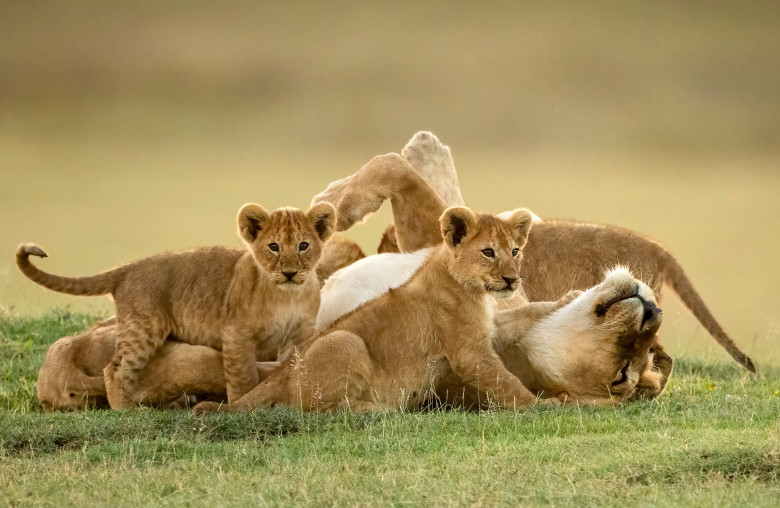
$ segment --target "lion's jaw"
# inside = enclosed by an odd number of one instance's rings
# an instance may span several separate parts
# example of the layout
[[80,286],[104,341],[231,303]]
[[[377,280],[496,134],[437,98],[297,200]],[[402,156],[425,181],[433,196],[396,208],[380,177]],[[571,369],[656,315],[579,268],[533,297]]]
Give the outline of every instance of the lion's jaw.
[[524,337],[521,346],[525,353],[530,367],[536,374],[536,382],[547,395],[558,395],[554,392],[565,392],[575,398],[616,398],[620,400],[631,395],[647,365],[651,340],[661,323],[662,313],[655,305],[656,300],[652,291],[648,286],[636,279],[625,268],[617,268],[609,272],[602,283],[586,291],[578,298],[541,321]]

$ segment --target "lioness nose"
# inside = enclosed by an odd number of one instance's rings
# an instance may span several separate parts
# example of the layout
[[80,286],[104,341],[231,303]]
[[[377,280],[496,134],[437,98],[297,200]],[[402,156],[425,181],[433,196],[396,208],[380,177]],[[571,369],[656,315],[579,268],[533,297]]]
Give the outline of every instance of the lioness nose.
[[298,272],[296,271],[282,271],[282,274],[286,277],[288,281],[291,281],[293,278]]
[[659,315],[662,314],[662,310],[650,302],[642,300],[643,307],[643,311],[642,326],[648,321],[655,318]]
[[509,277],[502,277],[505,282],[507,286],[511,286],[518,280],[515,276],[515,278]]

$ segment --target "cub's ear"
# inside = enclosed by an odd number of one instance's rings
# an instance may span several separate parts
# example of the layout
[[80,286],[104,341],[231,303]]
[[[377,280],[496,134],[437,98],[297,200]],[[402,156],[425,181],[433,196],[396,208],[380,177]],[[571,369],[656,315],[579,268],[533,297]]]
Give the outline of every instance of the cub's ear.
[[239,236],[248,243],[252,243],[256,239],[258,234],[266,225],[271,216],[262,206],[255,204],[246,204],[239,211],[237,220],[238,224]]
[[465,237],[471,234],[476,226],[476,217],[470,209],[457,206],[446,209],[439,220],[440,222],[442,236],[446,244],[450,247],[454,247],[461,243]]
[[533,221],[533,215],[529,210],[521,208],[505,214],[502,214],[502,220],[512,228],[513,233],[513,237],[519,247],[522,248],[526,243]]
[[322,202],[313,206],[306,212],[306,216],[322,241],[327,240],[334,230],[336,223],[336,211],[333,205],[327,202]]

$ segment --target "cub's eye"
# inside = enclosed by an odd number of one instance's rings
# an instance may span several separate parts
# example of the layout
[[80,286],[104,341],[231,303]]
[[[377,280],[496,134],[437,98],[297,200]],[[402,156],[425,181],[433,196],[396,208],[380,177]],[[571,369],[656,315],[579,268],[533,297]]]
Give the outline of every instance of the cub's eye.
[[621,370],[618,376],[614,382],[613,381],[612,386],[615,386],[624,383],[627,379],[627,370],[630,366],[630,362],[628,362]]
[[279,252],[279,245],[276,243],[272,243],[268,245],[269,249],[273,252]]
[[305,242],[301,242],[299,245],[299,251],[306,251],[309,247],[309,243]]
[[515,248],[513,249],[512,250],[512,256],[515,257],[517,256],[519,252],[519,248]]
[[488,258],[492,258],[495,257],[495,254],[492,248],[486,248],[481,251],[484,256]]

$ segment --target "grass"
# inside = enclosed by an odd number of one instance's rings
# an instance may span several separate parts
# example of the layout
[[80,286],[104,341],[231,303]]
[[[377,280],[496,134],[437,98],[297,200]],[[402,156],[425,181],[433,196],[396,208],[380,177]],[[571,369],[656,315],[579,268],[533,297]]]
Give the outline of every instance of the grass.
[[773,505],[780,493],[780,369],[765,365],[758,377],[748,375],[731,363],[710,363],[694,359],[680,360],[666,393],[656,401],[628,404],[610,411],[589,408],[541,409],[524,412],[465,413],[457,411],[410,414],[305,414],[289,409],[195,418],[187,411],[142,410],[130,412],[97,411],[41,414],[33,389],[37,370],[48,345],[57,338],[84,328],[93,320],[90,316],[61,311],[37,317],[5,316],[0,321],[0,363],[3,367],[0,394],[0,478],[0,503],[14,505],[126,505],[147,504],[273,505],[294,503],[311,505],[422,504],[451,505],[583,504],[618,505]]
[[[778,496],[780,353],[776,294],[780,248],[780,92],[779,2],[760,0],[747,7],[726,1],[544,3],[342,2],[337,5],[292,1],[275,4],[239,1],[137,2],[122,4],[77,0],[66,3],[6,2],[0,26],[0,505],[110,504],[315,505],[418,504],[459,505],[527,504],[774,505]],[[58,337],[86,328],[95,314],[110,312],[109,299],[79,299],[42,290],[17,272],[11,254],[21,241],[36,241],[51,254],[40,266],[64,275],[85,275],[167,249],[237,242],[234,217],[243,202],[303,207],[330,182],[353,172],[374,155],[398,150],[419,129],[431,129],[452,147],[467,205],[493,213],[525,205],[543,217],[566,216],[629,227],[663,242],[678,258],[716,316],[759,365],[756,379],[739,370],[672,298],[664,298],[663,343],[680,362],[663,398],[610,411],[580,408],[475,414],[307,415],[285,410],[193,419],[189,413],[156,411],[41,414],[35,395],[35,377],[47,346]],[[371,253],[390,216],[385,210],[348,234]]]
[[[27,314],[64,306],[88,313],[111,311],[108,298],[76,298],[43,290],[17,271],[12,254],[19,242],[36,241],[50,254],[41,267],[65,275],[87,275],[165,250],[217,244],[238,245],[234,216],[242,203],[257,202],[269,209],[287,205],[303,207],[330,182],[352,173],[374,155],[399,150],[417,129],[431,129],[452,147],[467,205],[494,213],[526,205],[542,217],[569,217],[629,227],[659,240],[676,255],[725,329],[752,355],[780,362],[775,290],[779,286],[780,228],[780,92],[780,46],[777,35],[780,2],[755,1],[749,9],[724,1],[591,3],[580,5],[500,1],[487,5],[436,1],[376,3],[347,0],[338,6],[295,1],[274,5],[242,1],[137,2],[108,6],[93,0],[67,2],[13,2],[0,15],[0,307]],[[727,360],[690,318],[676,319],[678,307],[668,298],[663,332],[676,357],[688,353]],[[349,234],[371,253],[390,217],[386,210]]]

